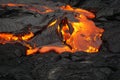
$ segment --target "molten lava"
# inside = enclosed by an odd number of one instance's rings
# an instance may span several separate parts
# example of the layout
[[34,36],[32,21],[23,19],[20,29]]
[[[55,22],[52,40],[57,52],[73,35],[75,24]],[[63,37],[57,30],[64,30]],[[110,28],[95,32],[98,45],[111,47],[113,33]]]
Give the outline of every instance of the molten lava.
[[17,35],[10,33],[0,33],[0,43],[4,43],[3,44],[8,42],[15,41],[27,41],[32,37],[35,35],[31,32],[28,33],[23,35]]
[[[11,3],[7,4],[2,4],[2,6],[7,6],[12,7],[17,6],[15,7],[21,6],[25,6],[26,9],[36,12],[40,14],[44,14],[46,13],[48,14],[52,12],[53,13],[57,13],[55,12],[59,10],[64,13],[66,14],[62,15],[60,16],[62,17],[57,17],[55,20],[50,23],[49,23],[47,28],[51,28],[56,26],[53,25],[57,25],[57,31],[60,35],[57,36],[62,37],[61,44],[62,45],[51,45],[35,46],[31,46],[31,45],[27,43],[33,36],[34,38],[34,34],[33,32],[29,32],[28,34],[21,35],[17,35],[10,33],[0,33],[0,43],[4,44],[10,42],[18,41],[19,42],[26,41],[23,43],[22,44],[28,48],[27,52],[27,56],[28,55],[32,54],[36,52],[44,53],[53,50],[57,52],[58,53],[66,52],[66,51],[74,53],[74,52],[78,51],[82,51],[90,53],[98,52],[99,48],[102,43],[101,37],[104,30],[99,28],[95,26],[94,22],[91,20],[89,20],[95,17],[95,15],[94,14],[88,11],[82,9],[76,8],[72,8],[72,7],[68,5],[55,8],[54,10],[46,6],[41,6],[44,10],[42,11],[38,9],[34,6],[32,7],[28,5],[27,4],[27,8],[25,4],[14,4]],[[71,14],[72,20],[69,16],[68,18],[68,14]],[[40,38],[39,41],[41,40]],[[35,42],[34,44],[36,44]]]

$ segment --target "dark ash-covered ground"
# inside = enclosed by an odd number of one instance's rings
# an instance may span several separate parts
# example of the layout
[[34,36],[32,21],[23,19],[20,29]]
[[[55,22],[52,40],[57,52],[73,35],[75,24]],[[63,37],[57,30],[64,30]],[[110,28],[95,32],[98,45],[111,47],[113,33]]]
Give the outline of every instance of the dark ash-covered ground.
[[[54,52],[50,52],[45,54],[41,54],[37,53],[33,55],[27,56],[26,57],[25,52],[26,48],[22,46],[22,45],[18,43],[14,44],[10,44],[0,45],[0,80],[120,80],[120,4],[120,0],[70,0],[52,0],[57,3],[58,2],[56,1],[64,2],[73,6],[83,8],[91,11],[95,13],[96,14],[96,18],[94,20],[97,26],[104,28],[105,31],[102,38],[103,42],[99,52],[96,54],[88,54],[84,52],[76,52],[75,54],[71,54],[67,52],[63,52],[65,53],[59,55]],[[20,29],[27,25],[32,24],[32,26],[37,26],[41,25],[41,22],[36,22],[38,21],[40,16],[33,13],[28,13],[24,12],[22,17],[21,19],[18,15],[16,16],[17,12],[13,14],[5,15],[3,16],[4,12],[0,7],[0,26],[0,30],[2,31],[6,30],[5,28],[9,28],[8,30],[9,31],[15,30],[18,29],[18,27],[15,26],[19,26],[19,28]],[[16,2],[19,3],[31,3],[33,4],[40,3],[39,0],[0,0],[0,3]],[[22,21],[22,19],[26,19],[23,23],[19,23],[17,22]],[[10,28],[8,27],[12,27],[13,28]],[[62,4],[60,3],[58,3],[58,4]],[[5,26],[3,27],[1,27],[1,26]]]

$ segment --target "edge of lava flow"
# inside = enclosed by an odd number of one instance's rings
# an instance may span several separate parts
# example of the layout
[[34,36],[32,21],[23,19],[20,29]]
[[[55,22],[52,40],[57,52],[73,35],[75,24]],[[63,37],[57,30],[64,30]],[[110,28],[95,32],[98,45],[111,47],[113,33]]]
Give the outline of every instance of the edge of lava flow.
[[[65,52],[66,51],[74,53],[74,52],[78,51],[82,51],[90,53],[98,52],[99,48],[102,43],[101,37],[104,30],[99,28],[95,26],[94,22],[91,20],[89,19],[93,19],[95,16],[94,14],[86,10],[85,10],[78,8],[73,8],[70,6],[69,5],[58,7],[53,10],[53,8],[50,8],[46,6],[43,6],[44,12],[42,12],[34,6],[31,7],[31,6],[23,4],[19,4],[9,3],[7,4],[2,4],[0,5],[4,7],[6,6],[13,7],[17,7],[21,6],[28,10],[30,10],[34,12],[36,12],[40,14],[46,14],[54,12],[54,14],[57,10],[61,10],[61,12],[69,14],[72,14],[72,17],[78,21],[73,21],[69,19],[70,18],[65,15],[64,15],[65,17],[61,20],[59,21],[57,19],[49,24],[49,28],[57,23],[58,25],[57,26],[57,30],[60,35],[62,35],[62,43],[65,43],[61,46],[50,45],[39,47],[34,47],[34,48],[27,43],[27,40],[28,42],[30,38],[34,37],[34,33],[32,32],[28,33],[30,34],[26,34],[23,36],[15,36],[14,34],[8,33],[0,33],[0,43],[5,44],[5,43],[14,42],[16,41],[21,42],[25,41],[23,45],[27,47],[28,49],[26,54],[29,55],[34,53],[38,51],[41,53],[44,53],[53,50],[59,53]],[[59,22],[58,24],[57,22],[57,21]]]

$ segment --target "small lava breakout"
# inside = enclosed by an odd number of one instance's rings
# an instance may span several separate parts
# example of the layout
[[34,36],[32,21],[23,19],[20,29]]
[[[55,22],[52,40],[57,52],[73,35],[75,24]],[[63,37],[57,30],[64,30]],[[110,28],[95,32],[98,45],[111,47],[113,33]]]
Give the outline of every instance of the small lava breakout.
[[[7,4],[1,4],[0,6],[4,8],[9,7],[18,7],[22,9],[23,8],[30,11],[43,15],[49,14],[56,13],[54,18],[45,26],[41,28],[37,32],[37,34],[42,35],[45,31],[49,34],[51,32],[55,32],[55,35],[57,34],[58,38],[59,38],[59,42],[55,42],[54,44],[41,45],[43,46],[37,45],[37,43],[36,42],[32,42],[33,45],[31,45],[31,41],[30,40],[34,38],[36,33],[33,31],[32,30],[33,28],[29,27],[27,33],[25,32],[24,31],[17,34],[13,32],[0,32],[0,43],[4,45],[6,43],[12,43],[10,44],[17,42],[27,47],[27,49],[26,54],[28,55],[33,54],[37,52],[44,53],[53,50],[58,53],[66,52],[71,52],[73,53],[78,51],[82,51],[90,53],[94,53],[99,51],[100,46],[102,43],[101,37],[104,30],[100,28],[99,29],[91,19],[95,18],[95,15],[92,13],[86,10],[78,8],[70,7],[72,6],[68,5],[52,8],[54,7],[45,6],[33,5],[21,4],[9,3]],[[42,38],[39,38],[38,42],[39,40],[41,43]],[[59,10],[61,14],[58,13]],[[50,35],[53,36],[55,36],[54,35]],[[55,44],[58,43],[60,44]],[[33,27],[35,28],[37,27]]]

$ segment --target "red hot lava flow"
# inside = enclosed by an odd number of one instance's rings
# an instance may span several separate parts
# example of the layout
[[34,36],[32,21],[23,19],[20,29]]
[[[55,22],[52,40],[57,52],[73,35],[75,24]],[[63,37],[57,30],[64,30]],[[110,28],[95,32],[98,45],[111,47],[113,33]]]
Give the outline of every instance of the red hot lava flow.
[[[28,55],[32,54],[39,51],[40,53],[44,53],[52,50],[56,51],[58,53],[66,52],[66,51],[74,53],[74,52],[78,51],[82,51],[90,53],[98,52],[99,48],[102,43],[101,37],[104,30],[100,28],[98,28],[92,20],[89,19],[93,19],[95,16],[94,14],[86,10],[78,8],[72,8],[72,7],[68,5],[59,7],[57,7],[54,9],[46,6],[42,6],[42,7],[44,10],[42,13],[40,10],[33,6],[34,7],[32,7],[28,5],[22,4],[16,4],[10,3],[8,4],[2,4],[1,6],[5,7],[6,6],[13,7],[17,7],[21,6],[27,9],[28,10],[32,10],[30,11],[36,12],[40,14],[43,14],[56,13],[57,10],[59,10],[64,13],[65,13],[63,19],[58,19],[59,17],[48,25],[48,28],[53,27],[54,27],[55,24],[59,24],[57,26],[57,31],[61,36],[59,37],[62,37],[62,46],[48,45],[47,46],[45,45],[41,47],[33,47],[28,44],[27,41],[33,37],[34,37],[34,33],[33,32],[29,32],[29,34],[25,34],[21,36],[17,36],[11,33],[5,33],[1,32],[0,35],[0,43],[4,44],[12,41],[12,42],[16,41],[20,42],[25,41],[26,43],[23,44],[28,48],[28,49],[26,53]],[[72,14],[72,17],[78,21],[76,21],[72,20],[65,14]],[[57,23],[58,22],[60,23]]]

